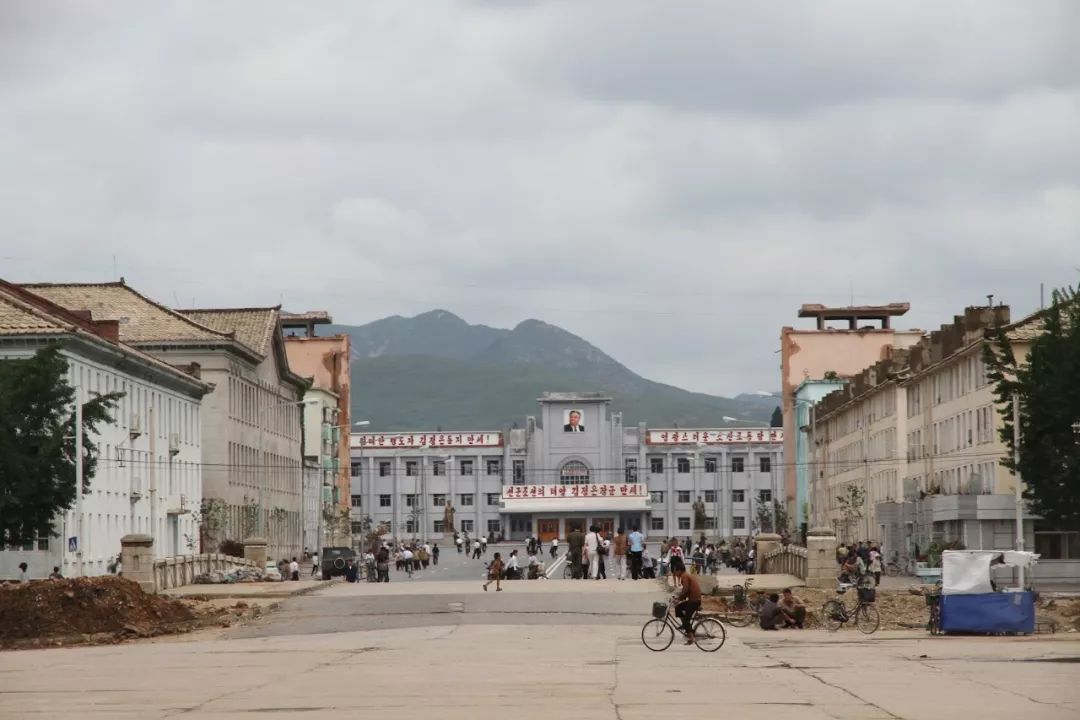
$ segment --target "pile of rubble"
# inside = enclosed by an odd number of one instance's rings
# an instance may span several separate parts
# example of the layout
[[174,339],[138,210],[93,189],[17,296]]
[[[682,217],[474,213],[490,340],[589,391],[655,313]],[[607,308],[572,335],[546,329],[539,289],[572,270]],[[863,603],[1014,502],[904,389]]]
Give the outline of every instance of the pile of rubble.
[[188,605],[168,598],[144,592],[137,583],[117,576],[98,577],[40,581],[0,586],[0,645],[7,646],[29,640],[78,636],[144,637],[190,630],[199,625],[197,616]]
[[213,572],[196,575],[193,579],[193,584],[218,584],[237,583],[260,582],[268,580],[280,580],[280,574],[275,572],[276,577],[270,577],[264,570],[254,567],[239,567],[227,572]]

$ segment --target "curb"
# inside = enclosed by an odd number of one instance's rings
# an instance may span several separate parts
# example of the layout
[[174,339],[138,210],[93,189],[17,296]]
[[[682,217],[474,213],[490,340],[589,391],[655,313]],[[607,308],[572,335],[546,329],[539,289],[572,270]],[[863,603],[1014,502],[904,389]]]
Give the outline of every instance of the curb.
[[[342,582],[342,578],[336,577],[326,581],[321,581],[316,585],[300,588],[294,591],[272,591],[264,593],[247,594],[217,593],[210,594],[197,592],[183,593],[173,593],[163,594],[163,596],[178,599],[209,601],[220,599],[259,600],[264,599],[279,600],[306,595],[325,587]],[[243,586],[244,582],[234,584]]]

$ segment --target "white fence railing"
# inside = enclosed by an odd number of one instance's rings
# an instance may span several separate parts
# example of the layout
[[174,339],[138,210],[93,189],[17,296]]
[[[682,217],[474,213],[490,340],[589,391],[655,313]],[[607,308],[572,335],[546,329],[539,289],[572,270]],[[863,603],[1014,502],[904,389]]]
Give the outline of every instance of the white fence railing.
[[769,574],[789,574],[804,580],[807,578],[807,551],[804,547],[793,545],[787,545],[775,549],[768,553],[762,558],[761,567],[761,572]]
[[227,572],[239,567],[258,567],[255,562],[247,559],[220,554],[198,554],[163,558],[154,561],[153,574],[154,587],[156,591],[192,584],[195,576],[205,573],[216,572]]

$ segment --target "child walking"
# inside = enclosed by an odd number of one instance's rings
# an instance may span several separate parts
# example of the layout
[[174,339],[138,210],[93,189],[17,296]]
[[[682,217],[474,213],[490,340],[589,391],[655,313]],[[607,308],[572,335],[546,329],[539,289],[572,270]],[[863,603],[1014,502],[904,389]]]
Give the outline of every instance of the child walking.
[[493,557],[492,561],[488,567],[488,581],[483,584],[483,590],[487,592],[488,586],[491,582],[495,582],[497,591],[501,591],[501,578],[503,566],[500,553],[496,552]]

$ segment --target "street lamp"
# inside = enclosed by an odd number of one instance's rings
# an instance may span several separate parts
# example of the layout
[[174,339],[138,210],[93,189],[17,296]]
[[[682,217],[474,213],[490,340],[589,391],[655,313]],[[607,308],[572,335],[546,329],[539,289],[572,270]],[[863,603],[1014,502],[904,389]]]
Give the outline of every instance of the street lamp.
[[[313,398],[304,400],[284,402],[265,406],[260,409],[257,417],[259,428],[259,452],[265,455],[264,446],[265,429],[263,420],[265,415],[271,410],[283,407],[319,404],[319,400]],[[264,491],[266,483],[265,471],[268,467],[264,461],[259,464],[265,472],[260,480],[258,490],[258,510],[257,535],[265,538],[264,511]]]

